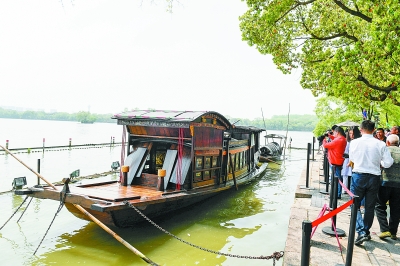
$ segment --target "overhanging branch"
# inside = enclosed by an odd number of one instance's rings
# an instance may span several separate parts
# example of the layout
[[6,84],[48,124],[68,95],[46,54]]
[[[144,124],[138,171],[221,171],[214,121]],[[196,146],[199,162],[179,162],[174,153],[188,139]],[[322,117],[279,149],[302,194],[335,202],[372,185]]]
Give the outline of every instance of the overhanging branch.
[[374,85],[373,85],[364,77],[360,74],[359,74],[357,78],[357,80],[362,82],[368,87],[375,90],[387,93],[387,94],[391,92],[392,91],[397,91],[398,87],[399,86],[392,86],[392,85],[385,87],[381,87]]
[[372,18],[369,17],[358,11],[355,11],[351,9],[346,6],[339,0],[333,0],[333,2],[346,12],[354,16],[356,16],[370,23],[372,22]]

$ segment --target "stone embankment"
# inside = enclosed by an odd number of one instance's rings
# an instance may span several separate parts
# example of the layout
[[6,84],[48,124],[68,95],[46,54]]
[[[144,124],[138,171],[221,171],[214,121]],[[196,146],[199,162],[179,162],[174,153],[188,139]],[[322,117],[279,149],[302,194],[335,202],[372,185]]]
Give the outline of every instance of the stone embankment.
[[[304,220],[315,221],[320,213],[325,203],[329,206],[329,194],[325,194],[326,190],[326,185],[321,181],[324,181],[322,166],[323,159],[322,154],[316,154],[315,160],[310,161],[309,170],[309,184],[307,189],[306,184],[306,164],[301,174],[295,195],[295,197],[291,212],[283,262],[283,265],[297,266],[301,265],[302,243],[302,224]],[[350,206],[336,216],[336,228],[343,230],[346,235],[338,238],[324,233],[323,228],[332,227],[332,221],[329,219],[318,225],[311,239],[310,258],[310,265],[345,265],[348,245],[348,236],[350,224],[351,213]],[[379,225],[375,216],[371,232],[372,239],[363,243],[362,246],[353,246],[352,265],[383,265],[388,266],[400,265],[400,239],[396,240],[388,239],[382,240],[377,236],[380,234]],[[343,194],[337,205],[339,207],[351,199],[347,194]]]

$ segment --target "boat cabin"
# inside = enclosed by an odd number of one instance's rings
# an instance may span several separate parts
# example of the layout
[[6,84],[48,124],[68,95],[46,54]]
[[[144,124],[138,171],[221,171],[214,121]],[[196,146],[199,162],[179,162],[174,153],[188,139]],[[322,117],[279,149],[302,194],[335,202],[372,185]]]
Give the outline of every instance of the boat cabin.
[[[259,138],[262,128],[234,126],[223,116],[217,112],[201,111],[171,111],[149,110],[135,110],[113,116],[118,124],[124,126],[124,133],[127,139],[126,156],[124,164],[130,167],[125,185],[143,185],[152,187],[163,186],[160,190],[190,189],[213,185],[218,185],[246,174],[257,166],[260,146]],[[159,174],[164,175],[162,184],[159,184]]]

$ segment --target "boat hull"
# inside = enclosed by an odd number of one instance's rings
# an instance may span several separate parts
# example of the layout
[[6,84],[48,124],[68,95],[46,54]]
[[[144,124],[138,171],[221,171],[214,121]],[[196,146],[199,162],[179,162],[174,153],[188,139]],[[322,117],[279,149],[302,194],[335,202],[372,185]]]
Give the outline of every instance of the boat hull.
[[[163,195],[163,200],[159,200],[144,202],[126,201],[137,208],[143,215],[139,214],[134,208],[130,207],[125,203],[121,203],[120,208],[110,207],[108,208],[102,204],[93,204],[89,207],[82,206],[86,210],[101,222],[109,226],[124,228],[127,227],[132,227],[137,223],[145,221],[146,218],[151,219],[168,214],[175,211],[181,210],[185,208],[208,199],[216,195],[235,188],[234,183],[231,181],[224,185],[215,186],[214,188],[206,188],[188,192],[185,191]],[[267,168],[267,164],[262,164],[260,168],[243,177],[237,181],[237,185],[241,186],[246,184],[263,174]],[[66,202],[65,205],[69,211],[77,217],[83,219],[90,221],[90,218],[81,212],[72,204],[74,202]]]

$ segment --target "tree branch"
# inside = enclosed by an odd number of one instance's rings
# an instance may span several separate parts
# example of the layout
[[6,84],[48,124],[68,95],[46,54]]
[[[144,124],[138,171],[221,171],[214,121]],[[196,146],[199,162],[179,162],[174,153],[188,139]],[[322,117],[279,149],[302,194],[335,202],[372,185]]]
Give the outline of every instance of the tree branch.
[[286,11],[283,15],[278,18],[275,22],[276,23],[286,16],[289,13],[295,9],[299,6],[302,6],[310,4],[316,1],[317,0],[311,0],[303,2],[301,1],[295,1],[295,5]]
[[[330,36],[322,37],[317,36],[309,31],[310,35],[314,38],[313,39],[321,40],[322,41],[329,40],[342,37],[347,37],[349,39],[353,40],[355,42],[359,41],[357,37],[349,35],[347,32],[336,33],[336,34]],[[307,30],[308,32],[308,29]]]
[[339,0],[333,0],[333,2],[346,12],[352,14],[350,15],[356,16],[370,23],[372,22],[372,18],[369,17],[358,11],[355,11],[351,9],[346,6]]
[[391,85],[387,87],[381,87],[374,85],[373,85],[364,77],[360,74],[359,74],[357,78],[357,80],[363,82],[366,86],[375,90],[387,93],[387,94],[391,92],[392,91],[397,91],[398,87],[399,86],[391,86]]

